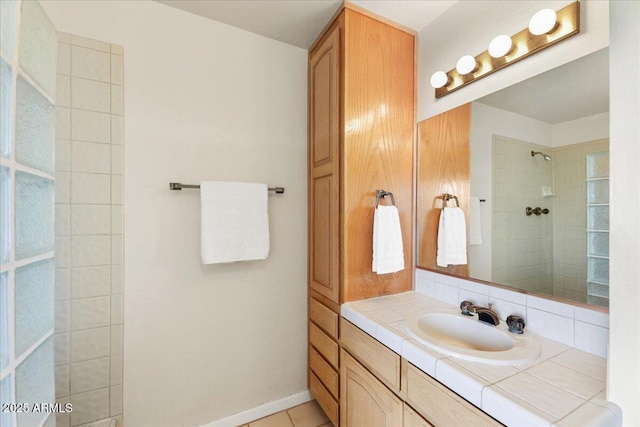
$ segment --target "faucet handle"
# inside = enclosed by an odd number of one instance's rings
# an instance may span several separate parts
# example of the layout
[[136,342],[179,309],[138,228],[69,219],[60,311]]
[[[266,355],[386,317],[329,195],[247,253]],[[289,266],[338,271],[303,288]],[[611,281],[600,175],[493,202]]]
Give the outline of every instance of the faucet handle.
[[460,305],[461,313],[465,315],[472,316],[475,314],[475,307],[473,303],[469,301],[465,300],[460,303]]
[[509,315],[506,320],[508,327],[509,331],[513,333],[520,334],[524,332],[525,325],[525,321],[521,316],[515,315]]

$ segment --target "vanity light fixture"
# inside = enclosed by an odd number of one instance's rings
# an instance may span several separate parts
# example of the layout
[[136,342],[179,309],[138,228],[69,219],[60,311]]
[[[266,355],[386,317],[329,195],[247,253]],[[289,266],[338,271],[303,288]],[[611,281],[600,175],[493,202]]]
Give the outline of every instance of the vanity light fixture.
[[488,49],[489,55],[494,58],[500,58],[507,55],[513,51],[513,42],[510,36],[505,35],[501,35],[494,38],[491,42]]
[[463,55],[458,61],[456,65],[456,71],[461,75],[467,75],[473,73],[478,70],[479,66],[478,62],[476,60],[473,56],[469,55]]
[[536,35],[540,35],[550,33],[558,26],[557,20],[557,16],[555,11],[551,9],[543,9],[536,13],[530,20],[528,28],[531,34]]
[[431,77],[430,82],[432,87],[436,88],[440,88],[446,86],[451,83],[451,79],[449,77],[445,72],[441,71],[436,71]]
[[549,9],[541,10],[532,17],[528,27],[510,37],[506,35],[502,35],[493,39],[488,50],[476,56],[467,55],[461,58],[455,68],[446,73],[438,72],[431,77],[431,84],[435,89],[436,98],[440,98],[498,70],[538,52],[580,32],[580,3],[577,1],[557,11]]

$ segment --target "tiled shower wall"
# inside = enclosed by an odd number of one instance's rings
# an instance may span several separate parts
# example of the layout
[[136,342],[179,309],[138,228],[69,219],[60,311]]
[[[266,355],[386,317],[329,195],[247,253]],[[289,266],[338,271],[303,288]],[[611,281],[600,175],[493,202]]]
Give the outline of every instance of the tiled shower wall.
[[56,214],[55,347],[56,400],[73,404],[73,413],[57,415],[57,427],[76,426],[106,418],[122,418],[123,244],[123,50],[120,46],[67,34],[59,33],[56,106]]
[[586,239],[587,219],[586,196],[586,156],[589,154],[609,151],[609,139],[598,140],[565,146],[553,149],[554,177],[554,191],[556,195],[554,201],[553,232],[554,260],[553,264],[554,274],[554,296],[566,297],[576,301],[587,302],[587,244]]
[[553,199],[542,197],[542,186],[552,187],[553,173],[552,162],[547,162],[539,155],[531,157],[531,150],[549,153],[550,148],[501,136],[493,135],[493,172],[492,183],[493,187],[492,238],[492,281],[536,292],[553,293],[552,268],[552,244],[553,232],[552,215],[525,216],[525,207],[538,207],[552,209]]

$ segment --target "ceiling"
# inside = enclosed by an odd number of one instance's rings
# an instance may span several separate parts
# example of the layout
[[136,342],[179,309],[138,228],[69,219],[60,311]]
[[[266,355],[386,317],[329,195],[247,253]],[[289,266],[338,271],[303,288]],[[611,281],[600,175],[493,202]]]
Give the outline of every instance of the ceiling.
[[[155,0],[160,3],[239,28],[304,49],[308,49],[343,2],[338,0]],[[419,31],[435,19],[456,2],[454,1],[422,0],[353,0],[352,3],[414,30]]]
[[609,111],[609,49],[606,48],[596,52],[484,97],[477,100],[478,102],[552,124],[560,123]]

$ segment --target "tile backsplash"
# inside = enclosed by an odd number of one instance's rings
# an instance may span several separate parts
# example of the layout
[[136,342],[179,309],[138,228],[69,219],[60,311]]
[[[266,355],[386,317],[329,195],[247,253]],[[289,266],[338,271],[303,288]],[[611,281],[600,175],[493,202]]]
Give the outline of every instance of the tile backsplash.
[[498,313],[500,319],[504,320],[511,314],[524,316],[527,330],[544,337],[602,357],[607,357],[609,333],[609,317],[606,313],[501,288],[494,287],[472,281],[424,270],[416,269],[415,291],[457,306],[465,299],[479,305],[493,304],[492,309]]

